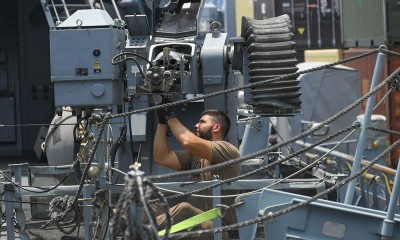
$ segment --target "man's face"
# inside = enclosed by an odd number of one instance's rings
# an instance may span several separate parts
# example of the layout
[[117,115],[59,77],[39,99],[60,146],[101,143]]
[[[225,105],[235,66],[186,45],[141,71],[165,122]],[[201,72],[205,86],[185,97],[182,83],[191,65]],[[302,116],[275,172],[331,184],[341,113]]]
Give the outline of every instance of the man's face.
[[206,140],[212,140],[212,131],[214,126],[214,122],[211,117],[207,115],[203,115],[199,121],[195,126],[195,132],[197,136]]

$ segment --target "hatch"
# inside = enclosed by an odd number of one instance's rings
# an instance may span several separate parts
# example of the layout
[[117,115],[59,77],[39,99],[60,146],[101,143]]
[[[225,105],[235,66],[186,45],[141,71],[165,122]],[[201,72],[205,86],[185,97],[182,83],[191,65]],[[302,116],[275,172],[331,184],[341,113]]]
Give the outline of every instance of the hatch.
[[154,37],[163,38],[181,38],[196,37],[198,33],[198,20],[201,15],[201,11],[203,3],[203,0],[171,0],[168,4],[163,6],[159,5],[159,7],[155,9],[155,22]]

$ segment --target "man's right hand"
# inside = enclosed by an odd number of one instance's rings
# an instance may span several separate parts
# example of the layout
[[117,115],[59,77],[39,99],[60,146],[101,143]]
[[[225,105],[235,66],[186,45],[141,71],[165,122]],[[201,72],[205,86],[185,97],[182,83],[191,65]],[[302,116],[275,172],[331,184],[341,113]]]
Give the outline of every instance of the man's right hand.
[[159,108],[156,112],[158,120],[159,125],[160,124],[167,125],[167,120],[165,116],[165,111],[162,107],[160,110]]
[[[176,116],[173,110],[173,107],[165,107],[157,110],[157,115],[159,123],[160,124],[168,125],[167,124],[168,120]],[[161,103],[162,104],[170,103],[169,99],[164,97]]]

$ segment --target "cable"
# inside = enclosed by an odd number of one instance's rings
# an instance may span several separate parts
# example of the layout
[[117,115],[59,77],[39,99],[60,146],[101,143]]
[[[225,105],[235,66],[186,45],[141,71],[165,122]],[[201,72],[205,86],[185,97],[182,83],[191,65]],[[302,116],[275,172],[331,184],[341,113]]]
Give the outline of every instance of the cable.
[[[43,152],[46,153],[47,145],[49,138],[61,124],[70,118],[74,116],[70,115],[66,117],[59,122],[54,124],[53,124],[51,129],[49,129],[48,133],[46,135],[42,148]],[[74,125],[73,123],[72,125]]]
[[[284,141],[284,140],[280,134],[279,133],[277,129],[274,125],[272,121],[271,120],[270,118],[269,121],[272,127],[274,127],[274,128],[276,132],[276,133],[281,140],[283,143]],[[285,145],[285,146],[291,154],[292,153],[295,151],[287,145]]]
[[209,190],[215,187],[219,186],[223,184],[232,182],[246,177],[265,170],[287,160],[292,158],[313,148],[317,146],[350,130],[353,129],[360,127],[360,123],[356,122],[354,124],[348,127],[341,130],[336,133],[326,137],[323,139],[315,143],[310,145],[310,146],[296,152],[277,161],[267,164],[267,165],[248,173],[235,177],[229,179],[223,180],[214,184],[209,185],[209,186],[188,192],[179,195],[175,195],[167,197],[167,199],[170,199],[180,197],[188,196],[194,193],[197,193],[202,191]]
[[217,228],[206,230],[192,231],[194,232],[172,234],[170,239],[180,239],[189,237],[200,236],[203,234],[210,233],[214,234],[219,232],[235,230],[241,227],[259,223],[263,221],[273,219],[302,207],[306,206],[320,198],[325,196],[329,193],[341,187],[356,178],[362,175],[365,171],[369,169],[375,164],[380,161],[380,159],[386,156],[388,152],[392,151],[396,147],[400,144],[400,140],[398,140],[368,164],[362,168],[355,174],[344,179],[340,181],[328,189],[322,192],[317,194],[309,199],[281,210],[274,212],[269,213],[263,216],[250,220],[244,222]]
[[75,125],[75,123],[67,124],[69,123],[61,124],[56,123],[58,124],[50,123],[43,124],[37,123],[39,124],[0,124],[0,127],[23,127],[40,126],[47,126],[64,125],[66,126],[71,125]]
[[269,188],[285,180],[289,179],[298,175],[306,171],[312,167],[313,167],[322,159],[328,155],[333,151],[348,138],[354,133],[356,129],[354,129],[345,137],[332,148],[327,152],[313,162],[292,174],[282,179],[280,179],[272,184],[269,185],[265,188]]
[[208,171],[214,170],[221,169],[231,164],[235,164],[240,163],[244,161],[278,149],[286,144],[288,144],[305,137],[321,128],[325,125],[329,124],[350,111],[374,94],[389,82],[400,72],[400,68],[399,68],[380,84],[368,93],[352,104],[320,124],[320,125],[314,128],[308,130],[290,139],[284,143],[277,144],[264,150],[259,151],[252,154],[250,154],[245,157],[235,159],[218,164],[213,165],[205,168],[188,171],[183,171],[175,173],[165,174],[148,178],[155,180],[159,180],[171,178],[181,176],[185,176],[193,174],[201,174]]
[[154,234],[158,235],[158,232],[157,227],[154,222],[151,213],[150,215],[150,211],[147,205],[149,205],[148,204],[145,199],[144,193],[143,191],[142,180],[141,176],[136,176],[136,182],[138,186],[139,193],[139,197],[140,201],[142,204],[143,209],[147,216],[147,218],[150,224],[151,229],[152,229]]
[[51,191],[55,189],[61,185],[68,177],[70,175],[71,171],[57,184],[54,186],[50,188],[46,188],[36,187],[34,188],[41,189],[46,189],[42,191],[36,191],[29,189],[28,189],[23,186],[16,183],[1,171],[0,172],[0,173],[8,182],[14,186],[15,186],[26,191],[34,193],[46,193]]
[[375,106],[372,111],[375,111],[386,98],[392,91],[393,90],[392,86],[382,98]]
[[152,66],[153,66],[153,63],[151,61],[144,57],[138,54],[130,52],[124,52],[119,54],[118,54],[112,58],[112,64],[115,65],[119,64],[125,61],[126,58],[124,59],[122,59],[118,61],[116,61],[116,58],[128,55],[132,55],[132,56],[141,58],[142,59]]
[[[144,57],[138,54],[129,52],[124,52],[119,54],[118,54],[112,58],[112,64],[115,65],[119,64],[128,60],[133,60],[135,63],[143,79],[147,78],[146,77],[140,65],[135,57],[136,57],[138,57],[146,61],[150,66],[151,67],[153,66],[152,62],[147,59]],[[135,56],[133,57],[127,57],[127,55],[130,55]],[[117,58],[120,58],[120,60],[116,61]],[[124,58],[121,57],[124,56]]]
[[[240,195],[242,194],[230,195],[219,195],[221,196],[215,195],[211,195],[213,196],[208,195],[204,195],[190,194],[192,196],[204,198],[220,198],[235,197]],[[182,195],[186,193],[187,192],[183,192],[172,190],[165,188],[157,186],[155,187],[160,190],[165,192],[169,192],[173,193],[182,194]],[[127,174],[117,169],[113,168],[113,170],[121,173],[125,175],[127,175]]]
[[131,155],[132,159],[132,163],[134,163],[135,156],[133,155],[135,155],[133,143],[133,137],[131,120],[131,116],[129,114],[128,119],[129,129],[130,141]]
[[99,132],[93,147],[93,149],[90,153],[89,159],[87,163],[83,172],[81,180],[77,191],[73,199],[72,203],[67,206],[61,213],[54,216],[47,224],[52,223],[56,223],[65,218],[71,211],[71,210],[76,209],[78,199],[80,195],[83,188],[84,183],[90,167],[94,159],[94,154],[99,146],[100,140],[104,131],[105,127],[108,122],[109,118],[111,114],[110,112],[107,112],[104,116],[103,120],[100,116],[93,114],[92,117],[94,121],[99,120],[101,120],[101,124],[99,128]]
[[[137,239],[139,234],[142,240],[147,238],[136,231],[137,224],[135,216],[130,215],[138,209],[130,209],[135,206],[143,205],[144,208],[147,207],[148,209],[144,209],[145,213],[150,224],[151,231],[146,224],[141,224],[141,228],[139,230],[149,234],[148,239],[153,239],[158,237],[158,233],[154,229],[154,225],[156,222],[156,218],[150,210],[147,205],[151,203],[143,198],[147,197],[155,196],[160,200],[159,205],[163,210],[166,215],[166,219],[167,237],[172,222],[167,201],[161,193],[157,189],[147,178],[143,178],[142,181],[136,178],[140,178],[143,176],[137,176],[135,174],[129,174],[126,178],[126,183],[116,206],[116,210],[110,222],[110,239],[117,239],[118,235],[118,228],[124,236],[130,239]],[[151,218],[155,220],[150,220]]]
[[[100,140],[98,138],[95,143],[95,146],[93,152],[91,152],[91,159],[93,155],[97,148],[96,147],[96,143],[97,145]],[[152,108],[148,108],[149,111],[157,109],[162,107],[162,105],[160,105]],[[102,126],[108,122],[108,118],[105,117],[103,122]],[[109,116],[109,118],[122,116],[122,113],[121,115]],[[170,104],[174,106],[180,104],[177,102],[172,103],[174,104]],[[272,79],[276,81],[285,78],[275,78],[277,79]],[[102,128],[100,128],[100,132],[99,134],[101,137]],[[77,198],[75,196],[74,200],[75,204]],[[223,94],[219,92],[215,93],[214,94]],[[207,97],[205,96],[200,97],[203,99]],[[163,177],[167,177],[162,175],[161,176],[161,180],[162,178]],[[310,133],[312,131],[307,131],[307,133]],[[275,145],[272,149],[276,149]],[[338,114],[336,115],[333,116],[341,116]],[[285,143],[290,143],[290,140]],[[330,119],[334,119],[331,121],[335,120],[333,117]],[[315,131],[319,129],[320,128],[316,128]],[[211,171],[208,169],[204,171]],[[268,82],[273,82],[269,80],[268,80]],[[233,89],[228,90],[231,91],[233,91]],[[228,92],[226,91],[222,92],[224,93]],[[141,108],[140,110],[136,110],[138,111],[142,110]],[[255,84],[253,85],[257,85],[259,84]],[[384,85],[380,85],[378,86],[382,86]],[[90,165],[89,163],[87,166]],[[395,71],[398,72],[398,71],[399,70]],[[386,83],[386,82],[387,81],[383,82]],[[164,104],[167,105],[169,105],[168,104]],[[268,150],[270,148],[266,149]],[[245,159],[246,160],[250,158]],[[326,65],[327,66],[330,64]],[[296,73],[299,74],[301,73]],[[287,74],[286,77],[288,76]],[[338,62],[337,64],[339,64]],[[259,81],[258,83],[260,83]],[[378,89],[377,87],[376,89]],[[208,94],[210,95],[212,94]],[[135,112],[134,110],[133,112]],[[329,118],[328,120],[330,120]],[[283,146],[285,146],[284,144]],[[267,152],[269,151],[265,151]],[[235,160],[237,160],[236,158]],[[237,162],[239,162],[238,160]],[[159,175],[158,177],[160,177]]]
[[82,155],[83,149],[76,155],[76,157],[70,169],[70,170],[63,178],[59,183],[54,186],[50,188],[46,188],[36,187],[35,188],[41,189],[45,189],[41,191],[35,191],[27,188],[21,185],[16,183],[5,174],[4,173],[4,172],[0,170],[0,174],[12,185],[29,192],[36,193],[46,193],[51,191],[57,188],[64,183],[76,167],[77,164],[79,164],[79,157]]
[[49,205],[49,203],[47,202],[37,202],[25,201],[9,200],[4,200],[0,199],[0,202],[6,202],[4,203],[9,202],[17,203],[26,204],[32,204],[45,205]]
[[252,83],[241,86],[236,87],[225,90],[218,91],[208,94],[206,94],[189,99],[186,99],[168,103],[158,105],[146,108],[135,110],[130,112],[113,115],[109,118],[118,118],[126,116],[143,112],[154,111],[163,108],[170,107],[174,106],[202,100],[206,98],[212,97],[224,94],[238,91],[246,88],[255,87],[261,85],[275,82],[283,80],[288,78],[297,77],[298,75],[308,73],[330,67],[340,64],[352,61],[377,53],[379,51],[376,49],[369,52],[365,53],[349,58],[341,60],[340,61],[305,70],[290,74],[284,75],[270,79],[262,80]]
[[368,127],[368,129],[384,133],[392,135],[395,135],[400,136],[400,132],[394,131],[392,130],[382,129],[374,127]]

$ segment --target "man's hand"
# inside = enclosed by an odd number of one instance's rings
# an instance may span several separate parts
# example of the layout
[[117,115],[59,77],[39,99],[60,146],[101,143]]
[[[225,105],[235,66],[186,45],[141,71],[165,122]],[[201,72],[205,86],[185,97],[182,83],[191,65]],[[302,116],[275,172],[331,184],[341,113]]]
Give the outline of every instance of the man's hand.
[[171,108],[167,108],[167,106],[164,110],[164,115],[167,123],[168,121],[168,120],[175,117],[175,113],[174,112]]
[[[159,123],[160,124],[162,124],[167,125],[167,121],[172,118],[175,117],[175,114],[172,108],[166,107],[162,108],[157,110],[157,115]],[[171,102],[167,99],[163,99],[162,104],[163,104]]]
[[165,112],[163,108],[159,109],[156,112],[158,120],[159,125],[160,124],[167,125],[167,120],[165,116]]

